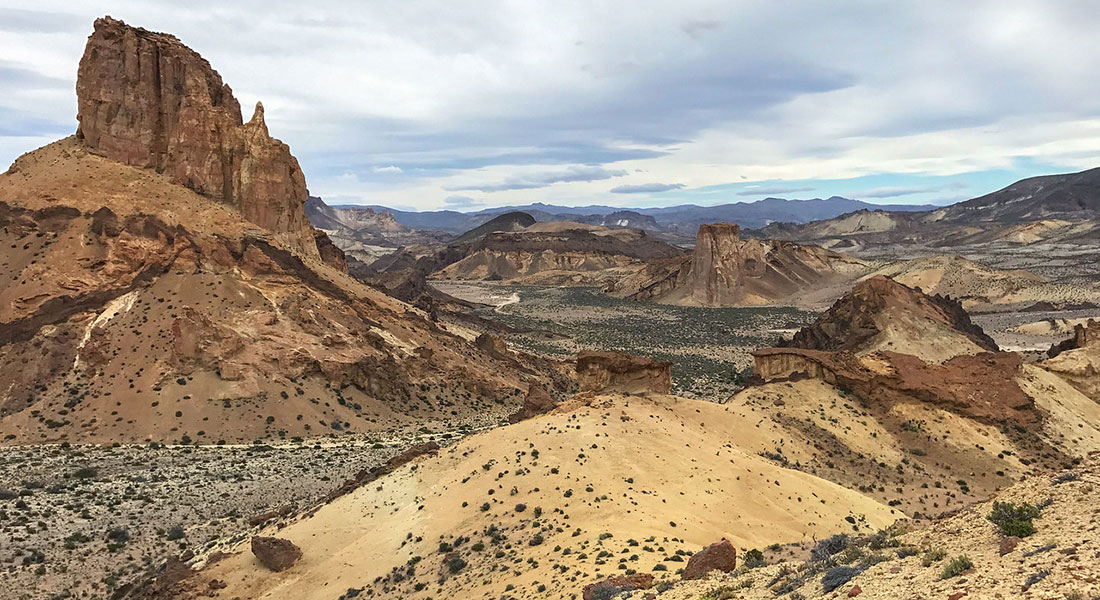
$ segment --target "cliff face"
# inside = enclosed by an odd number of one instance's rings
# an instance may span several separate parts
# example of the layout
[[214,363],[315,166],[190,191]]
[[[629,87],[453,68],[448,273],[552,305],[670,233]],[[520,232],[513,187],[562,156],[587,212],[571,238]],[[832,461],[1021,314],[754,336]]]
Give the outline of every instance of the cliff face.
[[651,359],[647,357],[608,352],[580,351],[577,360],[577,377],[580,390],[600,393],[617,392],[632,394],[649,393],[668,394],[671,389],[671,362]]
[[739,226],[731,223],[716,223],[700,226],[691,265],[686,282],[692,299],[703,305],[728,305],[740,303],[746,293],[745,281],[747,277],[761,278],[767,271],[763,245],[740,241],[739,236]]
[[251,121],[243,123],[240,106],[232,91],[205,59],[171,35],[149,32],[106,16],[96,21],[79,66],[77,82],[79,136],[90,151],[135,167],[152,168],[205,196],[216,198],[236,207],[246,219],[279,235],[282,240],[307,256],[318,257],[317,247],[303,208],[307,195],[304,174],[287,145],[269,136],[262,106],[258,103]]
[[850,280],[865,272],[866,266],[862,261],[818,247],[773,240],[740,239],[740,227],[732,222],[701,225],[692,257],[675,260],[653,260],[643,270],[615,282],[607,290],[612,296],[674,304],[704,306],[748,306],[778,303],[802,303],[809,296]]

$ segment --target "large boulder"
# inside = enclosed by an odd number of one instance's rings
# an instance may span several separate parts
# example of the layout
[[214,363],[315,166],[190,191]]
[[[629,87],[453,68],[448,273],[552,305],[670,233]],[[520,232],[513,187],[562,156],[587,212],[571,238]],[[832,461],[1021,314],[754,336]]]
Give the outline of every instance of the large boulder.
[[640,356],[610,352],[586,351],[579,352],[577,360],[577,374],[580,391],[607,392],[618,392],[635,394],[648,392],[666,394],[671,391],[671,363]]
[[682,579],[687,580],[699,579],[711,571],[731,572],[736,569],[736,550],[728,540],[723,540],[708,546],[691,557],[682,573]]
[[1066,351],[1084,348],[1088,346],[1100,346],[1100,321],[1089,319],[1086,324],[1077,324],[1074,326],[1073,335],[1069,338],[1051,346],[1047,353],[1049,358],[1053,358]]
[[509,416],[509,422],[513,424],[548,412],[556,406],[556,402],[543,387],[535,383],[531,383],[529,389],[522,406],[517,412]]
[[197,192],[235,206],[246,219],[279,235],[285,242],[308,256],[319,257],[317,244],[303,209],[307,196],[305,176],[287,145],[269,135],[262,105],[258,103],[250,122],[243,122],[240,105],[228,86],[206,60],[171,35],[135,28],[107,16],[96,20],[79,66],[77,78],[78,136],[91,152],[131,165],[154,169]]
[[263,566],[274,572],[281,572],[293,566],[302,556],[302,551],[296,545],[289,541],[281,538],[256,536],[252,538],[251,543],[252,552]]

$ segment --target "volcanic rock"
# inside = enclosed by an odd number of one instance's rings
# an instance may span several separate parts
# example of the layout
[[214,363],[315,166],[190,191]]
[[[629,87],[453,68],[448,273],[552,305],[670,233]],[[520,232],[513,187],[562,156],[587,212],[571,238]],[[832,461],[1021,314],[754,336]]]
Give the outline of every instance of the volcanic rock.
[[682,578],[686,580],[699,579],[709,572],[717,570],[728,573],[736,570],[736,550],[728,540],[724,540],[712,544],[691,556],[682,574]]
[[306,256],[318,257],[317,244],[303,209],[307,196],[305,176],[286,144],[269,136],[262,105],[258,102],[251,120],[244,124],[239,103],[228,86],[206,60],[171,35],[151,32],[108,17],[97,19],[79,66],[77,79],[78,135],[90,151],[132,166],[154,169],[203,195],[218,199],[237,208],[246,219],[277,234]]
[[509,422],[514,424],[550,411],[556,406],[556,402],[543,387],[534,383],[530,383],[529,390],[519,411],[509,416]]
[[263,566],[272,571],[281,572],[293,566],[302,556],[302,551],[296,545],[289,541],[281,538],[256,536],[251,539],[251,550]]
[[647,357],[610,352],[602,352],[583,350],[577,356],[577,374],[580,391],[638,393],[651,393],[668,394],[671,389],[671,362],[651,359]]

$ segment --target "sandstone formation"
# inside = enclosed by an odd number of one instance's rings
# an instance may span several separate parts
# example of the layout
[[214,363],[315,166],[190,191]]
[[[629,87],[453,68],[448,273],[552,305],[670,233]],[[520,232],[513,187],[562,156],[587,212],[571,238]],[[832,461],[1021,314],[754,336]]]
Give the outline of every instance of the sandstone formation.
[[519,411],[509,416],[509,422],[513,424],[551,411],[556,406],[556,402],[542,386],[532,383],[525,398],[522,406]]
[[287,540],[279,538],[255,536],[251,540],[251,550],[261,564],[268,569],[275,572],[281,572],[293,566],[302,556],[302,552],[299,547]]
[[818,247],[771,240],[741,239],[739,226],[731,223],[716,223],[700,226],[692,255],[687,258],[655,260],[638,272],[613,283],[607,290],[611,295],[639,300],[653,300],[661,303],[703,306],[751,306],[783,302],[804,303],[816,293],[850,280],[866,271],[866,266],[862,261]]
[[1090,319],[1084,324],[1076,324],[1073,329],[1073,335],[1069,338],[1059,343],[1052,346],[1047,353],[1048,357],[1053,358],[1064,352],[1072,350],[1084,348],[1088,346],[1100,346],[1100,321]]
[[671,389],[671,362],[651,359],[646,357],[610,352],[603,352],[584,350],[579,353],[576,364],[579,390],[584,391],[591,391],[600,393],[619,392],[631,394],[648,393],[668,394]]
[[713,571],[730,572],[736,570],[736,550],[728,540],[722,540],[708,546],[702,550],[692,555],[682,573],[682,579],[687,580],[698,579]]
[[305,256],[318,256],[317,244],[303,209],[307,196],[305,177],[287,145],[269,135],[262,105],[257,103],[251,120],[243,123],[240,106],[229,88],[208,62],[173,36],[133,27],[107,16],[96,21],[80,64],[77,79],[78,135],[90,151],[135,167],[154,169],[201,194],[235,206],[244,218],[273,232]]
[[858,354],[881,349],[887,349],[914,354],[933,361],[943,360],[957,354],[999,350],[996,343],[972,322],[960,303],[947,297],[927,295],[881,275],[862,280],[847,294],[838,300],[813,324],[798,331],[790,341],[781,344],[789,347],[820,350],[847,350]]
[[1016,353],[988,353],[958,356],[939,364],[925,362],[914,356],[886,351],[873,353],[860,357],[846,351],[831,352],[793,348],[771,348],[754,351],[754,374],[765,382],[806,378],[819,379],[829,384],[848,391],[864,402],[888,406],[900,400],[916,400],[985,422],[1009,422],[1027,425],[1037,423],[1041,417],[1034,402],[1016,381],[1022,362]]

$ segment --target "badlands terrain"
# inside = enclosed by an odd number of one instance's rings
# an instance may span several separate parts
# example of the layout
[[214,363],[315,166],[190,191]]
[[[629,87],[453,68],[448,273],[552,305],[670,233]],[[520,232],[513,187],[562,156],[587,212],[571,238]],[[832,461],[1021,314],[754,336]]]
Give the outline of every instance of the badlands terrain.
[[[736,598],[1098,598],[1100,582],[1100,313],[1100,184],[1094,171],[1029,180],[949,208],[873,211],[842,198],[644,211],[565,212],[545,205],[466,215],[409,213],[378,207],[331,206],[307,192],[305,175],[287,145],[270,135],[261,103],[246,122],[232,91],[208,62],[177,39],[107,18],[97,19],[78,68],[76,133],[19,157],[0,179],[0,598],[155,599],[543,598],[713,600]],[[774,219],[800,209],[804,218]]]

